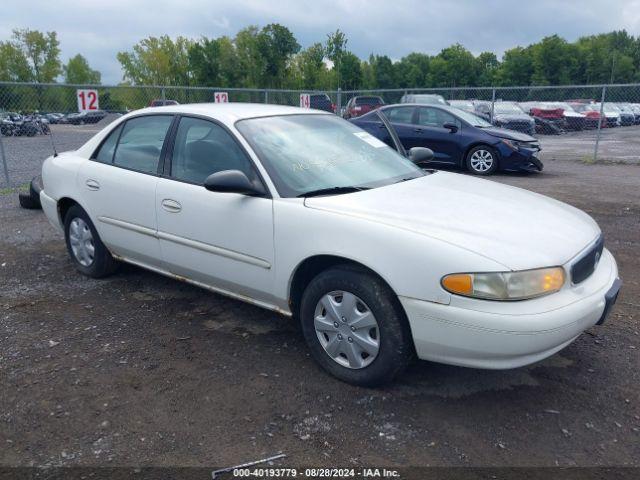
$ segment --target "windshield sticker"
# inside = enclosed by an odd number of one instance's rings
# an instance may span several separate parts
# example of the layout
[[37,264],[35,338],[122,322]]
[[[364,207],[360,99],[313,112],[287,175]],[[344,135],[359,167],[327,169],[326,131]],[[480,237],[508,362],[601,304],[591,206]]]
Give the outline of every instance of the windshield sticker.
[[367,143],[372,146],[376,148],[380,148],[388,146],[386,144],[375,137],[366,132],[354,132],[353,135],[354,135]]

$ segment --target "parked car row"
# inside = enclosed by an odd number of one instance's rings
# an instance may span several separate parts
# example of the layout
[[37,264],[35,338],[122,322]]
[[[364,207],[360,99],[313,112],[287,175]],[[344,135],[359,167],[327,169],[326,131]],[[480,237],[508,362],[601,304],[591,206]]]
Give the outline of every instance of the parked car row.
[[497,101],[492,104],[490,101],[466,100],[451,100],[449,104],[464,111],[478,115],[497,126],[530,134],[560,134],[566,131],[576,131],[598,128],[598,123],[602,127],[608,127],[627,126],[640,124],[640,104],[605,102],[603,106],[594,101],[586,100],[573,100],[553,102],[530,101],[526,102]]
[[23,115],[15,112],[0,112],[0,133],[4,136],[34,136],[40,134],[46,135],[50,133],[49,122],[46,117],[38,114]]
[[[542,134],[560,134],[566,131],[576,131],[597,128],[599,124],[603,127],[627,126],[640,124],[640,104],[620,102],[606,102],[602,108],[602,120],[600,104],[592,100],[578,99],[564,101],[550,102],[537,101],[519,102],[499,100],[495,102],[471,99],[447,101],[443,96],[436,94],[404,94],[399,103],[424,104],[449,106],[478,116],[498,127],[521,132],[529,135]],[[348,102],[342,114],[345,119],[357,118],[385,105],[383,97],[373,95],[353,96]]]

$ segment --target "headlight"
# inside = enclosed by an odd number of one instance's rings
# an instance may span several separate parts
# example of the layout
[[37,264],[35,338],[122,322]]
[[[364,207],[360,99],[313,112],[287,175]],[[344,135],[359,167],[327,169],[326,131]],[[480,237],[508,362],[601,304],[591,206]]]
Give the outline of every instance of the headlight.
[[469,273],[450,274],[442,278],[441,283],[444,289],[451,293],[481,299],[508,301],[529,299],[557,292],[563,286],[565,278],[564,270],[560,267],[554,267],[541,269],[513,272]]
[[503,138],[502,137],[501,141],[508,146],[514,150],[518,150],[521,145],[521,143],[517,141]]

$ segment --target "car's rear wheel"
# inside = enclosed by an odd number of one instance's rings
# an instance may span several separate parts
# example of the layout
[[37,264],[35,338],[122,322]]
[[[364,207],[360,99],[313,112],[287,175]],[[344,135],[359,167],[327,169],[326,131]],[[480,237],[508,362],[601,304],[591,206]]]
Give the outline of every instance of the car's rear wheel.
[[114,272],[118,264],[101,240],[94,226],[87,213],[79,205],[72,205],[66,213],[64,222],[65,238],[68,252],[77,270],[86,275],[95,278],[102,278]]
[[374,386],[390,381],[407,367],[414,355],[413,343],[407,320],[396,296],[380,278],[368,272],[349,266],[333,267],[321,273],[310,282],[303,294],[300,311],[303,334],[314,358],[326,371],[343,381],[361,386]]
[[468,152],[466,160],[467,167],[470,172],[477,175],[489,175],[495,172],[498,167],[498,156],[496,150],[486,145],[479,145],[474,147]]

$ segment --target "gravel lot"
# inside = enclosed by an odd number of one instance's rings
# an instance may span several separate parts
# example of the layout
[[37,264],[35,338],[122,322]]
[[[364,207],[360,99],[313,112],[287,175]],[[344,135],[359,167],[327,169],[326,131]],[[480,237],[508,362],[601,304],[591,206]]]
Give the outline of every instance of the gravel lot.
[[[640,340],[638,323],[640,302],[640,166],[596,163],[547,159],[545,171],[538,175],[497,175],[492,179],[547,194],[586,210],[598,221],[619,264],[624,287],[606,325],[592,328],[564,351],[537,365],[508,371],[484,371],[418,362],[394,384],[381,389],[356,388],[336,381],[319,370],[308,355],[299,328],[286,318],[128,265],[106,280],[91,280],[76,273],[66,255],[62,238],[53,231],[40,211],[19,210],[15,193],[0,193],[0,423],[0,465],[103,466],[225,466],[282,452],[288,455],[284,465],[363,466],[549,466],[640,465]],[[68,127],[92,134],[93,127]],[[57,136],[58,144],[73,144]]]

